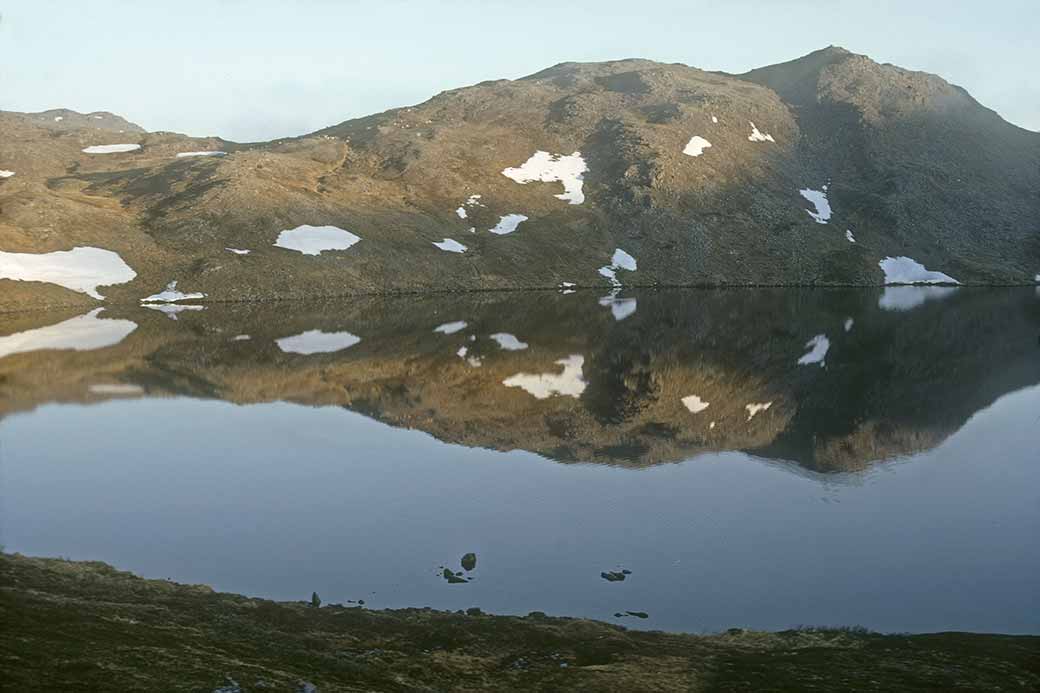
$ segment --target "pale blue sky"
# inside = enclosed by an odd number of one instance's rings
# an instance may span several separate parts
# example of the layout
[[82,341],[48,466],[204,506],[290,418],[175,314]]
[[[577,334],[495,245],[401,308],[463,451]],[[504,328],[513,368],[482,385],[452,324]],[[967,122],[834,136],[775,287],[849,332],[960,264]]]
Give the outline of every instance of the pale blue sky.
[[421,101],[440,91],[489,79],[519,77],[559,62],[641,57],[733,72],[793,58],[832,43],[879,60],[937,73],[969,90],[979,100],[1019,126],[1040,131],[1040,40],[1040,3],[1036,0],[943,1],[869,0],[587,1],[365,0],[279,2],[259,0],[103,1],[7,0],[0,8],[0,109],[32,111],[65,106],[79,111],[110,110],[153,130],[168,130],[244,141],[300,134],[350,118]]

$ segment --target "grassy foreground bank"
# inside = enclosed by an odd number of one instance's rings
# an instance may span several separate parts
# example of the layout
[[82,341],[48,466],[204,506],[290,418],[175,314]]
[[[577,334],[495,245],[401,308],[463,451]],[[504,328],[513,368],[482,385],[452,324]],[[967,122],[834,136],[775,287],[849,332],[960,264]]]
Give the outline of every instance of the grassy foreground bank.
[[803,630],[774,633],[739,631],[703,636],[632,631],[606,623],[533,614],[523,618],[414,609],[378,611],[336,606],[313,608],[304,602],[282,603],[214,592],[209,587],[143,579],[98,562],[77,562],[2,554],[0,558],[0,669],[6,691],[318,691],[659,691],[910,691],[1040,691],[1040,637],[947,633],[920,635],[882,635],[837,629]]

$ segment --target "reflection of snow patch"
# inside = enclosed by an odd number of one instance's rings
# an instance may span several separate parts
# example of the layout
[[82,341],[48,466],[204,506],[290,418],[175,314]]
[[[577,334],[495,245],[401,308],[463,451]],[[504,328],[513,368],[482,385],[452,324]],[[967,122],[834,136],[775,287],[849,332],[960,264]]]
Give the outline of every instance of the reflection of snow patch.
[[468,247],[452,239],[445,238],[439,242],[433,242],[433,245],[445,252],[458,253],[465,253]]
[[553,373],[533,374],[519,373],[504,380],[503,384],[509,387],[519,387],[538,399],[545,399],[553,395],[559,395],[577,398],[583,393],[587,385],[582,376],[582,370],[584,359],[580,354],[574,354],[559,360],[554,363],[564,366],[562,372],[557,374]]
[[509,214],[501,217],[499,222],[495,227],[490,230],[490,233],[501,235],[509,234],[516,230],[520,223],[527,220],[527,216],[520,214]]
[[491,339],[495,340],[503,350],[514,351],[527,349],[529,345],[521,341],[513,335],[508,333],[496,333],[490,335]]
[[877,306],[883,310],[890,311],[907,311],[915,308],[931,300],[939,300],[949,296],[957,291],[957,287],[943,286],[893,286],[885,288]]
[[126,396],[139,395],[144,393],[144,388],[138,385],[133,384],[115,383],[107,384],[94,384],[89,386],[89,391],[93,394],[117,396]]
[[164,313],[170,320],[178,321],[177,314],[186,311],[204,311],[206,306],[174,303],[145,303],[141,306]]
[[563,184],[564,192],[554,196],[571,204],[580,204],[584,202],[583,183],[583,174],[588,170],[580,151],[567,156],[550,154],[544,151],[536,151],[521,167],[503,169],[502,174],[520,184],[532,182],[559,182]]
[[746,409],[748,413],[747,421],[751,421],[753,417],[759,413],[767,410],[772,406],[773,402],[772,401],[764,403],[751,403],[746,405]]
[[698,395],[690,395],[681,399],[683,405],[692,413],[698,413],[708,408],[710,403],[702,400]]
[[878,262],[885,275],[885,284],[959,284],[959,282],[948,275],[940,272],[927,270],[923,265],[909,257],[902,256],[898,257],[888,257]]
[[76,247],[69,251],[59,251],[41,254],[0,252],[0,279],[10,279],[20,281],[36,281],[56,284],[75,291],[84,293],[99,300],[104,299],[97,291],[97,287],[128,282],[137,276],[135,271],[126,264],[119,255],[111,251],[92,247]]
[[616,292],[607,296],[601,297],[599,301],[600,306],[610,307],[612,313],[615,321],[622,321],[636,312],[637,308],[637,298],[618,298]]
[[104,309],[98,308],[86,314],[44,327],[28,330],[0,337],[0,358],[14,354],[48,349],[85,351],[112,346],[119,343],[137,328],[137,323],[128,320],[118,319],[101,319],[97,317]]
[[693,157],[697,157],[701,155],[706,148],[710,148],[712,145],[709,141],[702,137],[698,136],[694,136],[689,141],[683,150],[683,154]]
[[435,332],[447,335],[453,334],[466,328],[468,322],[462,321],[456,321],[448,323],[440,325],[432,330]]
[[468,352],[468,348],[465,345],[456,352],[458,357],[466,361],[469,366],[476,368],[481,367],[482,363],[481,358],[474,356],[467,356]]
[[821,367],[825,366],[825,359],[830,346],[829,340],[824,334],[820,334],[809,340],[805,346],[811,350],[797,360],[798,365],[807,365],[819,363]]
[[339,332],[327,333],[320,330],[310,330],[297,335],[283,338],[276,340],[276,344],[283,352],[307,355],[318,353],[330,353],[343,350],[359,343],[362,339],[348,332]]
[[764,142],[766,141],[775,143],[773,136],[769,134],[764,134],[760,132],[753,122],[749,122],[753,132],[749,135],[748,140],[754,142]]
[[808,189],[803,189],[799,190],[800,195],[813,204],[816,208],[816,212],[805,210],[817,223],[824,224],[828,223],[832,213],[827,196],[826,189],[824,185],[824,191],[819,191]]
[[848,317],[844,323],[844,331],[847,333],[851,331],[854,325],[854,320],[852,317]]
[[350,232],[334,226],[320,226],[302,225],[297,227],[280,232],[275,242],[274,246],[296,251],[306,255],[318,256],[324,251],[335,250],[345,250],[359,242],[361,238]]

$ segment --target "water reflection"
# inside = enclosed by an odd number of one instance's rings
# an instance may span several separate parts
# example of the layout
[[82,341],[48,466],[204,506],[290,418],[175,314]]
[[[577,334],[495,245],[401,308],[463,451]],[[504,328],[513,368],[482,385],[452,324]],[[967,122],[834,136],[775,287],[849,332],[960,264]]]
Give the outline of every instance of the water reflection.
[[[849,471],[935,446],[1002,394],[1040,382],[1037,334],[1040,324],[1040,304],[1031,290],[959,290],[938,301],[893,298],[877,291],[742,290],[645,292],[638,295],[638,312],[602,311],[600,298],[590,293],[517,295],[507,294],[356,299],[338,304],[211,305],[206,311],[180,313],[177,323],[143,309],[108,309],[47,325],[34,325],[23,316],[0,335],[0,415],[55,401],[95,401],[109,397],[184,395],[243,403],[281,400],[310,405],[339,405],[396,426],[422,428],[444,441],[504,450],[522,448],[559,461],[643,466],[678,461],[709,451],[740,450],[822,471]],[[633,296],[613,299],[612,309],[636,304]],[[896,303],[913,310],[889,310]]]

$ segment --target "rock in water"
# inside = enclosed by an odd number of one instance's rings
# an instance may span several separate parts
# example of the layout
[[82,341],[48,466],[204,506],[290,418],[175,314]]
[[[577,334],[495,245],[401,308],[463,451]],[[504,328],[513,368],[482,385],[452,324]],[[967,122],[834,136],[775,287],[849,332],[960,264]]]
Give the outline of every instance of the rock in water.
[[465,571],[469,572],[475,569],[477,560],[475,553],[466,553],[461,560],[461,565]]

